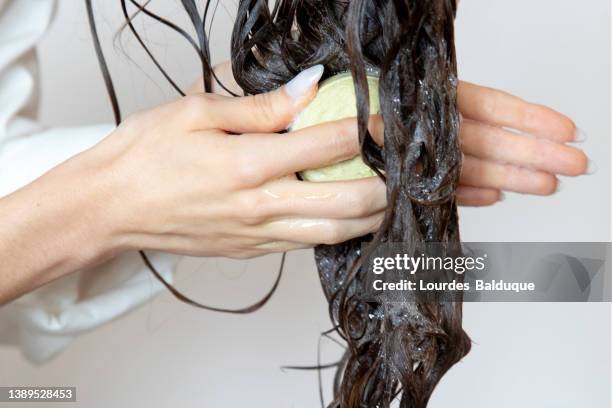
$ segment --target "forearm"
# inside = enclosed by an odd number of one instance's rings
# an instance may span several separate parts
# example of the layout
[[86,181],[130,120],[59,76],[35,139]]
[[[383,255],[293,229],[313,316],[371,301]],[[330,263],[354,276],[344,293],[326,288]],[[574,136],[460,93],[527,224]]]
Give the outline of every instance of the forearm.
[[61,164],[30,184],[0,200],[0,304],[5,303],[39,286],[72,272],[97,264],[124,249],[117,227],[117,217],[110,179],[104,173],[104,167],[97,154],[88,151]]

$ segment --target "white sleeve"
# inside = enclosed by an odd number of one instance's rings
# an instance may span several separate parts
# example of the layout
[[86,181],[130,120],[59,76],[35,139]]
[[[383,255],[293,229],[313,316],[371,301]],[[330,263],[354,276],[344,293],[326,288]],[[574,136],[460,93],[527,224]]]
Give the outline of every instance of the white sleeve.
[[[37,97],[37,66],[35,45],[45,33],[54,14],[54,0],[0,0],[0,197],[18,189],[70,157],[94,145],[112,131],[113,127],[109,125],[85,127],[44,129],[35,119]],[[78,335],[119,317],[147,301],[163,288],[152,276],[137,253],[127,253],[106,264],[59,279],[0,308],[0,345],[19,347],[26,358],[35,363],[42,363],[68,346]],[[158,253],[150,253],[151,260],[166,279],[170,282],[179,257]]]

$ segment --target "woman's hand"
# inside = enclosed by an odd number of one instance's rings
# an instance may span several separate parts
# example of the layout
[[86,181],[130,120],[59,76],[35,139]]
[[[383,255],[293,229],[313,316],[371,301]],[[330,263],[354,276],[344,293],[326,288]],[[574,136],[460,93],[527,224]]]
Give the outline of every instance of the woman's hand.
[[322,243],[333,244],[375,231],[382,220],[385,204],[385,186],[378,178],[328,183],[311,183],[297,180],[294,174],[301,170],[333,164],[359,154],[356,120],[351,119],[328,123],[287,134],[277,133],[288,127],[298,113],[314,96],[323,68],[319,66],[306,70],[285,86],[271,93],[239,98],[210,94],[198,94],[131,116],[108,137],[91,149],[72,158],[23,188],[0,200],[0,279],[0,304],[61,276],[94,265],[128,249],[153,249],[198,256],[221,256],[242,258],[312,246]]
[[509,191],[528,194],[549,195],[556,191],[559,183],[556,175],[571,176],[578,176],[594,170],[586,155],[580,150],[566,143],[582,141],[584,135],[580,134],[572,120],[548,107],[529,103],[505,92],[460,81],[458,89],[458,105],[463,118],[461,129],[461,140],[464,159],[458,195],[466,205],[482,205],[493,204],[501,198],[501,191]]
[[175,102],[131,116],[108,138],[97,147],[97,154],[106,157],[105,171],[113,176],[110,184],[115,186],[114,208],[120,209],[119,220],[126,247],[153,249],[198,256],[249,257],[324,243],[332,244],[375,231],[382,219],[385,206],[385,186],[378,178],[334,183],[312,183],[297,180],[294,174],[299,171],[335,163],[360,154],[355,119],[332,122],[287,134],[276,133],[287,128],[299,112],[314,96],[323,68],[314,67],[303,72],[286,86],[267,94],[236,98],[211,94],[192,94]]

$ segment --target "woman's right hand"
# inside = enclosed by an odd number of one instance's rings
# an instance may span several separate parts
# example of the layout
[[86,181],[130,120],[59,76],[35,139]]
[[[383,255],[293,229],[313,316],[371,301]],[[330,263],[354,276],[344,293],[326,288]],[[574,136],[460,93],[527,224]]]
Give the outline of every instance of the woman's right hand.
[[303,72],[284,87],[266,94],[236,98],[211,94],[193,94],[171,103],[131,116],[90,153],[104,158],[103,172],[113,187],[110,199],[114,209],[123,248],[153,249],[196,256],[220,256],[242,258],[312,246],[320,243],[333,244],[375,231],[382,220],[385,204],[385,185],[377,178],[342,182],[314,183],[297,180],[294,174],[299,171],[331,164],[359,155],[356,121],[351,119],[327,123],[287,134],[276,133],[287,128],[299,112],[314,97],[323,67],[313,67]]
[[188,255],[244,258],[312,246],[322,243],[333,244],[375,231],[382,221],[386,194],[384,183],[378,177],[344,182],[314,183],[296,180],[295,172],[339,162],[359,154],[356,119],[332,122],[285,134],[277,133],[287,128],[301,110],[315,95],[323,67],[313,67],[303,72],[283,87],[270,93],[239,98],[210,94],[193,94],[174,102],[133,115],[100,143],[57,166],[31,183],[0,199],[0,305],[62,276],[103,262],[127,250],[152,249]]

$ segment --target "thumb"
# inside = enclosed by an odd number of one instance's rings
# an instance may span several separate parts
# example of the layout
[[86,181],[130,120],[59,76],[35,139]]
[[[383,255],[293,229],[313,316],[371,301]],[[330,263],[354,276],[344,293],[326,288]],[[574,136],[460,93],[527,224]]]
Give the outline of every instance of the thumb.
[[209,107],[208,117],[216,127],[232,133],[264,133],[275,132],[286,129],[294,120],[297,115],[315,96],[317,89],[317,84],[322,76],[324,69],[322,65],[316,65],[301,72],[285,85],[273,91],[255,95],[242,97],[217,99]]

